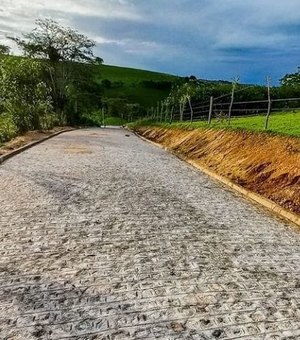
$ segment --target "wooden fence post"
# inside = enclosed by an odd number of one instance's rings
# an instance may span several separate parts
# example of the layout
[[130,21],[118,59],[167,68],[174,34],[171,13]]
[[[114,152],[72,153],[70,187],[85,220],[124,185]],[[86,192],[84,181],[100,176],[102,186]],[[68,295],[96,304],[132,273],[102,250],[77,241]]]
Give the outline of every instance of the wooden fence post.
[[210,98],[210,104],[209,111],[208,122],[209,126],[211,124],[213,109],[213,99],[214,99],[212,95]]
[[271,78],[269,75],[267,78],[268,100],[268,109],[265,122],[265,127],[264,127],[266,131],[268,129],[268,125],[271,112],[272,105],[271,96]]
[[194,115],[193,108],[191,102],[190,96],[189,98],[188,96],[188,101],[190,109],[190,121],[192,124],[193,120],[193,113]]
[[237,77],[233,79],[232,86],[231,100],[229,109],[228,118],[228,122],[230,125],[231,116],[234,100],[234,96],[236,87],[239,81],[239,78]]

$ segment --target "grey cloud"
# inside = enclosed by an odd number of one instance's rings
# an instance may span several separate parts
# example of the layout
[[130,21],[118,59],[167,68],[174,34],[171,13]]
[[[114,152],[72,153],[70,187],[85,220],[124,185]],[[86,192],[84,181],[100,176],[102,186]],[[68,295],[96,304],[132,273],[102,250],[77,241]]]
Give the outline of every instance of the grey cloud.
[[279,78],[285,73],[297,68],[298,38],[300,31],[300,21],[299,0],[274,1],[270,0],[154,0],[48,0],[13,0],[0,0],[1,7],[0,16],[0,31],[10,31],[16,34],[30,30],[33,26],[35,17],[53,17],[63,23],[75,27],[98,41],[97,54],[103,56],[106,62],[130,66],[150,68],[182,75],[191,74],[213,78],[231,77],[239,72],[246,81],[259,81],[264,78],[265,72],[272,72],[273,76]]

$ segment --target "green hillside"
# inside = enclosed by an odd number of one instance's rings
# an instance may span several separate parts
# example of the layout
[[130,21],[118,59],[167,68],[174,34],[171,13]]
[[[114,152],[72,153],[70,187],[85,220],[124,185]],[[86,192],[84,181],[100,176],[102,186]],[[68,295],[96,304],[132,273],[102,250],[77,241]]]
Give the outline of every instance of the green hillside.
[[105,79],[109,79],[112,81],[117,81],[121,80],[129,84],[143,80],[172,81],[177,79],[179,77],[169,74],[156,72],[144,70],[125,67],[116,66],[108,65],[100,65],[101,73],[101,77]]
[[167,74],[130,68],[106,65],[100,65],[98,77],[100,83],[107,84],[106,80],[109,80],[108,86],[104,86],[104,97],[117,98],[115,97],[126,98],[131,103],[139,103],[143,106],[148,107],[155,105],[157,101],[164,99],[167,97],[170,91],[169,85],[179,79],[179,77]]
[[[170,87],[167,86],[179,79],[180,77],[168,74],[119,66],[105,65],[100,65],[95,68],[97,73],[96,78],[100,85],[103,80],[109,80],[111,83],[111,87],[107,87],[103,86],[103,97],[114,98],[124,98],[130,103],[138,103],[147,108],[156,105],[157,102],[166,98],[170,92]],[[7,58],[19,60],[25,57],[19,56],[6,56],[2,55],[2,58]],[[165,85],[165,88],[154,88],[156,85]],[[144,82],[148,82],[148,86],[145,86]],[[149,82],[153,82],[153,88]]]

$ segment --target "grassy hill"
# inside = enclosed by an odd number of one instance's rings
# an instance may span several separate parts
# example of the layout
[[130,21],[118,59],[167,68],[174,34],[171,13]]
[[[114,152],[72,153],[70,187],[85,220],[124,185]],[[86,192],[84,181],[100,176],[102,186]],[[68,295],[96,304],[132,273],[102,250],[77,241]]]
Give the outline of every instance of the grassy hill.
[[[114,98],[123,98],[127,99],[129,103],[138,103],[147,108],[156,105],[157,102],[166,98],[170,94],[170,89],[167,85],[177,81],[180,77],[168,74],[132,68],[109,65],[100,65],[96,67],[96,76],[97,82],[102,83],[102,81],[107,81],[111,82],[111,87],[104,87],[103,97]],[[7,56],[3,55],[1,57],[19,60],[25,57],[22,56],[15,56],[11,55]],[[165,88],[151,88],[151,81],[153,85],[165,85]],[[146,83],[148,82],[148,87]]]
[[[170,91],[167,83],[172,83],[179,79],[179,77],[167,74],[130,68],[106,65],[99,65],[99,72],[97,76],[100,82],[105,84],[107,79],[112,85],[105,87],[103,96],[114,98],[118,97],[123,98],[127,98],[130,103],[139,103],[143,106],[148,107],[153,106],[158,101],[166,98]],[[161,88],[155,88],[155,86],[159,87]]]

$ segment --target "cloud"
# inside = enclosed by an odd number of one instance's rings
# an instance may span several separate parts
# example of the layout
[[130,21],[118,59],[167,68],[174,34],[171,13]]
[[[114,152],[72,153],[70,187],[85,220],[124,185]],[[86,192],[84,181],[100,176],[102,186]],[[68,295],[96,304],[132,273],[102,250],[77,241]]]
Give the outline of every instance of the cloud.
[[3,41],[6,33],[17,34],[31,30],[34,25],[34,19],[40,17],[52,17],[65,25],[72,26],[96,40],[98,44],[97,52],[107,63],[137,67],[141,67],[183,75],[192,74],[210,78],[229,78],[239,73],[245,82],[260,82],[268,72],[278,79],[285,73],[294,71],[298,65],[300,22],[299,0],[286,0],[282,3],[271,0],[197,0],[59,0],[46,1],[39,0],[0,0],[0,41]]
[[99,18],[109,18],[119,20],[119,19],[134,20],[141,20],[141,19],[129,0],[70,0],[55,0],[51,1],[45,0],[0,0],[0,33],[2,36],[6,34],[11,35],[17,35],[31,30],[34,26],[35,19],[40,18],[51,17],[57,20],[62,24],[67,25],[73,24],[73,18],[77,16],[85,18],[92,16]]
[[64,17],[71,15],[92,16],[118,18],[123,18],[135,20],[139,20],[139,16],[134,7],[131,1],[121,0],[63,0],[59,1],[55,0],[51,1],[43,0],[33,0],[29,1],[25,0],[1,0],[1,4],[0,15],[4,17],[14,18],[19,17],[25,17],[29,18],[57,13]]

